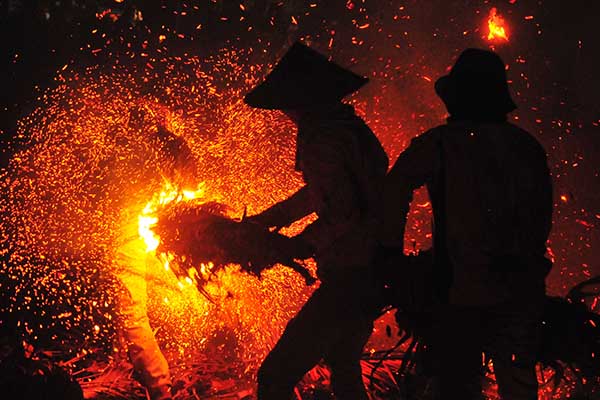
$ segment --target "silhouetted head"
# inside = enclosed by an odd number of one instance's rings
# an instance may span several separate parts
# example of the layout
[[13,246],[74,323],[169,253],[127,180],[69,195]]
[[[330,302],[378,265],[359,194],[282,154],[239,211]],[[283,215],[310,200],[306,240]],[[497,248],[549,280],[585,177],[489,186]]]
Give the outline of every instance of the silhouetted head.
[[341,99],[362,87],[368,80],[330,61],[323,55],[300,43],[296,42],[281,59],[264,81],[247,94],[244,99],[245,103],[256,108],[284,110],[296,110],[315,109],[325,105],[339,103]]
[[435,86],[436,93],[443,101],[449,113],[453,119],[465,119],[487,121],[505,120],[506,114],[517,108],[510,95],[506,76],[505,65],[499,56],[494,52],[486,50],[470,48],[462,52],[448,75],[443,76],[436,81]]

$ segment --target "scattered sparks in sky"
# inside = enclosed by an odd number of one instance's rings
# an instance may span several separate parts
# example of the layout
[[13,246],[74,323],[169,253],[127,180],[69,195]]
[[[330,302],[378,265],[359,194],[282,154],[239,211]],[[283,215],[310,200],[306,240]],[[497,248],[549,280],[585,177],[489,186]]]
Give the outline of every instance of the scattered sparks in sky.
[[[156,204],[173,200],[173,191],[165,190],[160,167],[165,161],[155,157],[149,140],[158,123],[163,123],[176,135],[185,139],[196,157],[199,192],[181,191],[182,198],[202,196],[225,203],[241,214],[244,207],[255,213],[292,192],[302,184],[299,176],[293,176],[293,127],[279,114],[250,109],[241,103],[241,94],[255,83],[261,67],[238,64],[236,51],[226,51],[211,60],[187,59],[165,59],[168,86],[156,86],[144,91],[144,81],[136,71],[118,67],[105,74],[93,68],[63,76],[61,85],[50,92],[37,110],[20,123],[20,132],[29,137],[29,145],[12,158],[9,174],[3,177],[2,186],[10,195],[3,206],[10,216],[10,255],[15,307],[27,307],[33,303],[47,316],[48,324],[31,327],[31,336],[38,336],[38,329],[63,330],[76,326],[85,331],[82,336],[110,342],[114,327],[116,293],[114,253],[124,218],[137,220],[151,258],[158,239],[151,232]],[[255,368],[310,292],[301,279],[280,266],[266,272],[262,281],[231,266],[219,272],[205,290],[219,303],[211,305],[189,282],[181,281],[160,263],[149,262],[149,313],[155,326],[161,327],[158,336],[167,353],[185,359],[229,335],[228,349],[249,368]],[[131,111],[141,104],[149,111],[142,130],[130,128]],[[68,304],[56,306],[66,298]]]

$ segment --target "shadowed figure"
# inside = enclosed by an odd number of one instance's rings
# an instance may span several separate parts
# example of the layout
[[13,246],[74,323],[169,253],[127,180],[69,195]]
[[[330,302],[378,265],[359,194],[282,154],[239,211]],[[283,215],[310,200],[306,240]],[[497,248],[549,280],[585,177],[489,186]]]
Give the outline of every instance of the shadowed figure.
[[128,352],[134,368],[152,400],[171,399],[171,379],[167,362],[155,338],[147,313],[147,272],[161,262],[153,255],[147,252],[145,243],[139,233],[138,216],[145,204],[157,191],[161,190],[165,179],[182,188],[193,179],[196,168],[195,160],[186,142],[180,137],[167,130],[160,116],[152,116],[150,112],[142,107],[135,107],[130,110],[127,128],[115,133],[114,142],[127,156],[123,157],[114,156],[108,163],[112,174],[108,182],[111,198],[119,209],[119,231],[115,258],[116,268],[115,274],[124,288],[122,295],[119,300],[119,314],[121,318],[122,333],[127,342]]
[[315,256],[318,264],[318,274],[321,284],[297,315],[289,322],[282,336],[264,361],[258,373],[258,399],[263,400],[291,398],[295,386],[306,373],[323,359],[330,367],[332,389],[338,399],[356,400],[367,399],[359,361],[364,346],[372,331],[373,322],[382,307],[371,266],[376,247],[375,233],[380,219],[382,186],[388,164],[388,159],[379,141],[362,120],[356,116],[352,107],[341,103],[341,99],[361,87],[367,80],[330,62],[324,56],[297,42],[288,51],[264,82],[246,96],[245,101],[253,107],[282,110],[298,126],[296,156],[296,170],[301,172],[306,185],[289,198],[248,219],[249,223],[280,228],[316,211],[319,218],[291,240],[296,244],[289,249],[294,258]]
[[434,217],[434,284],[437,297],[427,341],[438,383],[438,399],[481,399],[482,351],[491,356],[501,398],[506,400],[537,399],[536,355],[540,342],[540,331],[545,291],[545,278],[552,264],[544,257],[552,217],[552,189],[545,151],[533,136],[507,121],[507,114],[516,108],[509,94],[504,64],[496,53],[478,49],[467,49],[459,57],[449,74],[436,81],[435,89],[450,114],[446,124],[432,129],[415,138],[397,160],[386,179],[384,194],[385,221],[381,241],[388,247],[402,248],[405,221],[414,189],[426,184],[431,199]]

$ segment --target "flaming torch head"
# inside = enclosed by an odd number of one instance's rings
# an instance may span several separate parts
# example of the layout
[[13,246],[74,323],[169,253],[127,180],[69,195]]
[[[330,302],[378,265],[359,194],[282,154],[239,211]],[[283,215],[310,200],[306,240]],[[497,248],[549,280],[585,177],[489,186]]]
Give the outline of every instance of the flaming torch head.
[[487,22],[489,31],[487,37],[488,41],[495,42],[506,42],[509,40],[509,36],[504,18],[497,12],[497,8],[493,7],[490,11]]

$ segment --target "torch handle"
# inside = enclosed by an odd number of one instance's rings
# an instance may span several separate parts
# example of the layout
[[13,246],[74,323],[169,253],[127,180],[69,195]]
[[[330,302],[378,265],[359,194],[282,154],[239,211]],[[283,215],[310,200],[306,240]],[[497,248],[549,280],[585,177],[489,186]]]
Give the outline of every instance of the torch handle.
[[307,286],[311,286],[315,284],[317,280],[316,278],[312,276],[309,270],[295,261],[291,260],[288,262],[284,264],[289,267],[301,275],[304,279]]

